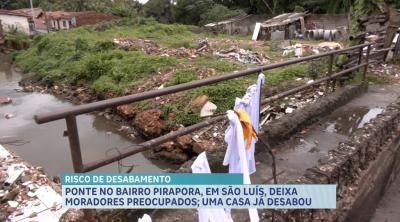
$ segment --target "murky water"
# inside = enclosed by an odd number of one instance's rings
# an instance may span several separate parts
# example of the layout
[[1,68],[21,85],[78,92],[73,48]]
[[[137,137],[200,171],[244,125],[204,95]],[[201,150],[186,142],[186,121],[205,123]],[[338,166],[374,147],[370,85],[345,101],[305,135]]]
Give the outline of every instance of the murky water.
[[[362,127],[367,123],[385,110],[385,107],[396,100],[400,94],[400,87],[396,86],[383,86],[373,85],[369,87],[368,92],[353,100],[336,110],[302,133],[296,135],[296,137],[289,140],[275,148],[280,151],[276,153],[277,165],[277,173],[280,174],[281,183],[302,175],[306,169],[315,166],[319,159],[327,155],[329,150],[336,149],[339,143],[344,141],[356,130]],[[257,175],[253,175],[252,181],[261,182],[268,180],[271,174],[269,155],[264,152],[260,152],[257,158],[260,162],[266,163],[266,165],[260,164],[257,168]]]
[[[51,175],[57,175],[64,172],[73,172],[68,139],[62,135],[66,127],[64,119],[57,121],[41,125],[36,124],[33,119],[33,114],[55,110],[59,108],[73,106],[71,103],[60,100],[50,94],[30,93],[19,92],[20,88],[18,82],[22,75],[11,68],[11,57],[0,53],[0,96],[6,96],[11,98],[13,102],[7,105],[0,105],[0,140],[4,141],[10,137],[21,140],[27,141],[29,143],[16,145],[4,144],[24,159],[35,166],[42,166]],[[91,115],[82,115],[77,117],[78,127],[83,158],[85,162],[93,161],[118,152],[115,147],[122,149],[133,144],[133,142],[119,133],[116,125],[112,122],[102,117]],[[123,160],[124,165],[135,165],[133,172],[158,172],[170,166],[164,164],[148,160],[143,154],[137,154]],[[98,172],[118,172],[118,165],[115,163],[95,170]],[[5,114],[11,114],[15,116],[9,120],[5,118]],[[129,168],[124,168],[121,170],[126,170]]]

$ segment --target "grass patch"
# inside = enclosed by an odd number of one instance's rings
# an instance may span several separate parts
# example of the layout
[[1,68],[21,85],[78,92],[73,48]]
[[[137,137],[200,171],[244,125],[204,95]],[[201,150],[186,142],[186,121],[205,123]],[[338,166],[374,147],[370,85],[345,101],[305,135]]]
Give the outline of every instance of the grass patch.
[[178,70],[174,73],[172,77],[169,81],[167,85],[167,86],[171,86],[189,82],[196,80],[197,78],[196,72],[192,69],[184,69],[182,70]]
[[272,70],[270,70],[265,72],[266,76],[266,84],[268,85],[275,86],[280,85],[283,81],[293,80],[297,78],[301,78],[308,77],[309,75],[309,65],[307,64],[296,64]]
[[203,55],[194,60],[185,60],[185,62],[194,65],[198,67],[211,68],[215,69],[217,72],[221,73],[228,72],[245,69],[246,66],[237,62],[232,61],[227,59],[217,59],[211,56]]
[[[366,78],[369,83],[381,85],[390,84],[394,83],[393,82],[393,80],[388,77],[381,75],[377,75],[373,73],[367,73]],[[351,79],[351,80],[348,81],[349,84],[352,84],[361,83],[363,78],[363,73],[358,71],[356,73],[355,71]]]
[[49,84],[60,83],[65,83],[74,85],[85,84],[89,85],[95,90],[100,93],[113,92],[121,94],[126,90],[136,85],[153,73],[175,65],[178,61],[174,58],[149,55],[139,52],[129,52],[117,49],[113,43],[102,40],[98,40],[88,41],[85,36],[88,31],[84,29],[76,31],[82,33],[81,37],[71,38],[67,35],[59,35],[57,33],[39,37],[34,40],[32,47],[25,51],[18,53],[15,58],[18,66],[22,68],[24,72],[31,72],[36,73],[42,77],[44,82]]

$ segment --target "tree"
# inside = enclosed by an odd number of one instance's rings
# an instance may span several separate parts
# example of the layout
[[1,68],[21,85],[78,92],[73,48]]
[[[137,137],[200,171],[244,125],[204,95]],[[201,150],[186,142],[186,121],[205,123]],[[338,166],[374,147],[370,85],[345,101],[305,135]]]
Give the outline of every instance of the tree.
[[174,16],[177,22],[179,22],[185,24],[197,24],[199,23],[201,19],[201,15],[207,12],[207,10],[211,9],[214,3],[212,0],[178,0],[176,5],[174,8]]
[[243,13],[243,11],[241,10],[231,10],[225,6],[220,4],[215,4],[213,7],[200,16],[201,17],[200,24],[201,25],[207,24],[213,22],[215,22],[227,19],[238,15]]
[[173,4],[172,6],[171,0],[150,0],[145,4],[144,8],[144,12],[146,16],[155,18],[157,20],[161,22],[168,23],[173,22],[174,20],[172,12]]

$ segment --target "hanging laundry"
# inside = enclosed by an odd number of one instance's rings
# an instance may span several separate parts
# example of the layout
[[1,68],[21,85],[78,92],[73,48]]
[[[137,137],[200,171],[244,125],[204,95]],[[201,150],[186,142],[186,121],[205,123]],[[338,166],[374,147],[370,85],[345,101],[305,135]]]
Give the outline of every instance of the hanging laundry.
[[147,214],[144,214],[143,217],[138,219],[138,222],[152,222],[152,221],[151,217]]
[[[236,98],[235,105],[235,109],[241,109],[245,110],[250,117],[253,127],[258,135],[259,130],[259,126],[260,100],[261,88],[265,81],[265,75],[262,73],[260,73],[257,80],[257,83],[248,87],[245,95],[241,98]],[[247,150],[246,154],[248,163],[249,173],[250,175],[256,172],[255,160],[254,156],[255,150],[255,144],[258,140],[252,138],[250,150]],[[245,142],[248,143],[248,141]]]
[[[199,222],[233,222],[230,216],[226,213],[224,209],[215,209],[199,208],[198,211],[199,218]],[[192,171],[192,173],[211,173],[210,167],[207,159],[206,152],[200,153],[194,162],[191,167]]]
[[249,116],[245,110],[241,109],[236,109],[234,110],[238,117],[243,129],[243,135],[246,142],[246,150],[248,150],[250,149],[252,138],[257,139],[257,137],[252,124]]
[[[227,144],[227,150],[224,158],[223,165],[229,165],[229,173],[243,173],[243,178],[244,184],[251,184],[250,176],[249,175],[249,171],[246,154],[244,137],[243,134],[243,129],[241,124],[239,118],[234,111],[230,110],[226,112],[229,121],[229,125],[225,133],[225,141]],[[249,210],[250,222],[259,222],[259,217],[257,211],[257,209],[251,208]]]

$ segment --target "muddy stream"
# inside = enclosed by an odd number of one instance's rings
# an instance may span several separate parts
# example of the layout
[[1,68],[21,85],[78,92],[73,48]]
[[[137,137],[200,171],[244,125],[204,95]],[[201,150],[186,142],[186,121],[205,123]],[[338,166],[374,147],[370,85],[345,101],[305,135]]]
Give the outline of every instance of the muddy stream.
[[[73,172],[69,146],[67,137],[63,137],[63,132],[66,128],[65,121],[61,120],[41,125],[36,124],[33,119],[34,114],[55,110],[60,108],[73,106],[73,104],[59,99],[50,94],[32,93],[21,92],[21,88],[18,83],[23,75],[12,68],[11,55],[0,54],[0,95],[12,98],[12,104],[0,105],[0,142],[5,146],[28,162],[34,165],[43,167],[48,174],[54,176],[66,172]],[[117,148],[121,151],[135,142],[119,133],[117,124],[101,116],[89,115],[79,115],[77,120],[82,152],[84,162],[94,161],[109,155],[118,154]],[[122,160],[124,165],[134,165],[133,172],[161,172],[162,170],[173,166],[166,163],[148,159],[141,153]],[[117,162],[95,170],[94,172],[118,172],[119,168]],[[128,167],[122,167],[122,173],[130,168]],[[6,115],[12,116],[9,120]]]

